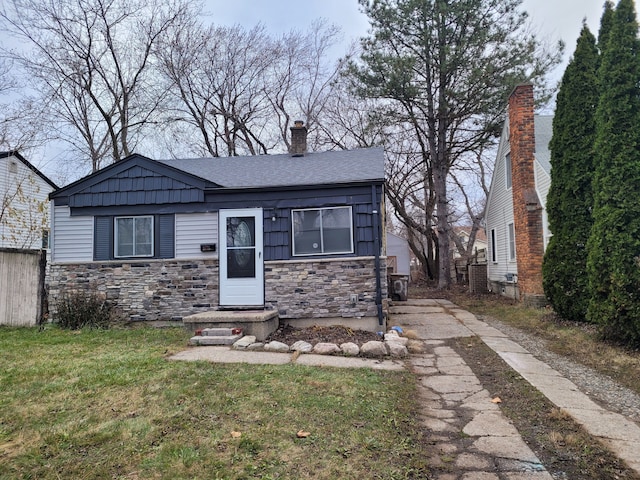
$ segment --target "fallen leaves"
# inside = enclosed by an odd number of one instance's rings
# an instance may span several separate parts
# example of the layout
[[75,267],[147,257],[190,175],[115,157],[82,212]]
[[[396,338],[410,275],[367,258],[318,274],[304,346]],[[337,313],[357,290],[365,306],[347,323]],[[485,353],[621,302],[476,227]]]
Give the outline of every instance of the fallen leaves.
[[296,435],[298,439],[299,438],[305,438],[309,437],[311,433],[303,430],[299,430]]
[[232,438],[240,438],[242,435],[242,433],[237,431],[232,431],[231,434]]
[[497,404],[502,403],[502,399],[501,401],[500,397],[496,397],[491,400],[492,403]]

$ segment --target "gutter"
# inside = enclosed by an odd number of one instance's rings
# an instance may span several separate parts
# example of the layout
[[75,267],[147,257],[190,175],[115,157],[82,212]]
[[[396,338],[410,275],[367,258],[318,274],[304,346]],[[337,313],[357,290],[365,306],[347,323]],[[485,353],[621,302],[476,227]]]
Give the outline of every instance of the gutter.
[[372,194],[372,213],[373,217],[374,239],[375,268],[376,282],[376,303],[378,322],[379,326],[383,326],[384,322],[384,317],[382,307],[381,275],[380,268],[380,237],[379,214],[379,210],[378,210],[376,186],[372,184],[371,188]]

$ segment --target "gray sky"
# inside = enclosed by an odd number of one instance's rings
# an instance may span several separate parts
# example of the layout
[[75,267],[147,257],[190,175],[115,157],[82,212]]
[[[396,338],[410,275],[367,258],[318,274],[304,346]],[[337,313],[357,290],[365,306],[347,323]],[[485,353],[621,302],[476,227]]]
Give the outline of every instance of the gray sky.
[[[269,32],[282,33],[294,29],[305,30],[316,18],[324,18],[341,27],[345,35],[345,47],[352,40],[366,34],[368,26],[367,17],[361,13],[357,0],[205,0],[205,9],[210,13],[212,22],[225,25],[240,24],[244,26],[252,26],[259,22],[263,23]],[[560,80],[565,65],[573,51],[584,17],[591,31],[596,35],[605,0],[524,0],[522,6],[529,14],[535,30],[541,38],[550,39],[554,44],[559,38],[566,42],[565,63],[552,73],[552,78]]]

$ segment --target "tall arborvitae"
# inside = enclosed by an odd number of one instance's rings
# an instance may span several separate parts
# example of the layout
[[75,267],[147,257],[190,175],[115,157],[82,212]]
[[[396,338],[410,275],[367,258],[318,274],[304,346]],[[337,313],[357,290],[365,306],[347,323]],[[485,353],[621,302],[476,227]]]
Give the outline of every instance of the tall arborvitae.
[[591,213],[593,198],[591,186],[593,171],[593,147],[595,139],[595,113],[598,102],[598,89],[597,74],[599,58],[595,37],[584,24],[573,57],[566,69],[560,85],[553,122],[553,136],[549,146],[551,151],[551,184],[547,199],[547,210],[550,229],[553,235],[546,250],[543,265],[543,283],[545,294],[556,312],[565,319],[584,322],[589,300],[588,281],[586,271],[586,243],[591,230],[592,220]]
[[632,345],[640,346],[640,87],[640,44],[633,0],[619,0],[610,33],[603,50],[599,75],[601,94],[596,119],[595,163],[593,225],[588,244],[588,272],[591,295],[587,316],[590,321],[599,323],[604,338]]
[[614,10],[614,4],[610,1],[606,1],[604,5],[604,9],[603,14],[601,18],[600,25],[597,42],[598,42],[598,47],[601,53],[602,52],[608,40],[614,20],[615,11]]

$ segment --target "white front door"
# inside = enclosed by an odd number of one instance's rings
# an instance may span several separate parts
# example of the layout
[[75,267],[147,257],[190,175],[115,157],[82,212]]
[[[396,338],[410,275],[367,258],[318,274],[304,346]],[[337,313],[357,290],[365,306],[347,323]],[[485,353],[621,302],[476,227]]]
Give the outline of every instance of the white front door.
[[262,209],[258,208],[247,209],[220,210],[220,219],[219,223],[220,233],[220,270],[219,305],[224,306],[251,306],[262,307],[264,303],[263,235],[263,218]]

